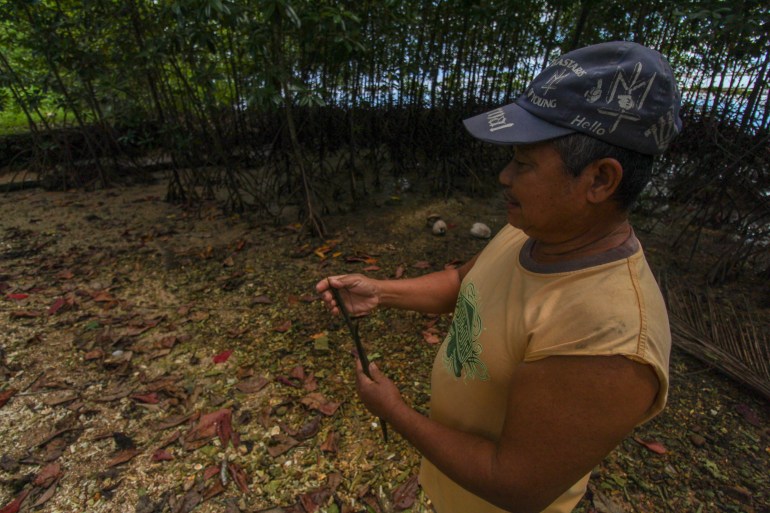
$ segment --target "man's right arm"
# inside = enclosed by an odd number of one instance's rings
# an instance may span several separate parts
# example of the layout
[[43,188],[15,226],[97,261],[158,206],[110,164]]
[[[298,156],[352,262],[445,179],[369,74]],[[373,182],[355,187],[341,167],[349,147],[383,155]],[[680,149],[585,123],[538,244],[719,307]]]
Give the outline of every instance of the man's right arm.
[[459,268],[451,268],[410,279],[400,280],[388,280],[380,283],[380,305],[388,307],[417,311],[417,312],[438,314],[445,313],[451,313],[454,309],[462,280],[475,262],[475,257]]
[[319,282],[315,287],[334,314],[338,309],[329,290],[330,285],[340,290],[349,312],[354,315],[362,315],[379,306],[410,310],[426,313],[449,313],[453,311],[462,280],[475,263],[477,256],[458,268],[451,268],[414,278],[395,280],[375,280],[362,275],[345,275],[330,277]]

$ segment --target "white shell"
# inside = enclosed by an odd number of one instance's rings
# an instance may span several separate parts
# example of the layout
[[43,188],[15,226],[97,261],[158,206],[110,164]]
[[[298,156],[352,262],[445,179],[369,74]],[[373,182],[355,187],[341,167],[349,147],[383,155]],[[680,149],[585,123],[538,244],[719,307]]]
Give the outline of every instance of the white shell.
[[432,229],[432,233],[435,235],[443,235],[445,234],[447,230],[447,226],[445,222],[444,221],[439,219],[434,223],[433,224]]
[[486,225],[482,223],[478,222],[473,224],[470,230],[471,235],[478,238],[488,239],[491,235],[491,229]]

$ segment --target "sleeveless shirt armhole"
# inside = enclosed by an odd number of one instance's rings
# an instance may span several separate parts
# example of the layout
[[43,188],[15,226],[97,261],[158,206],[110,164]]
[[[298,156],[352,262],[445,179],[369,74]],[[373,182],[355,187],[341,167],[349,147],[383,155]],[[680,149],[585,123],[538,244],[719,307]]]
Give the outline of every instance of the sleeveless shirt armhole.
[[665,371],[653,362],[645,359],[637,355],[631,354],[626,354],[621,356],[640,364],[649,365],[655,373],[659,384],[659,388],[654,401],[646,413],[642,420],[636,426],[646,423],[663,410],[667,402],[669,385],[668,378]]
[[647,332],[648,328],[647,323],[647,319],[648,313],[639,281],[639,277],[633,264],[630,260],[627,263],[628,273],[633,286],[634,292],[636,296],[640,316],[639,323],[639,334],[637,344],[637,353],[643,357],[646,355],[647,349]]

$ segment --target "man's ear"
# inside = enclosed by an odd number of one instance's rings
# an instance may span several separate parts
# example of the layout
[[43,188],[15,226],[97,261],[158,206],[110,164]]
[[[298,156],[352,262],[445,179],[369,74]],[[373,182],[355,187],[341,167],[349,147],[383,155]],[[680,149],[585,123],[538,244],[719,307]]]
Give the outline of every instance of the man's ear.
[[596,203],[600,203],[605,201],[612,197],[619,186],[623,175],[623,168],[619,161],[613,158],[601,158],[589,164],[587,171],[587,177],[591,179],[587,193],[587,197],[590,202]]

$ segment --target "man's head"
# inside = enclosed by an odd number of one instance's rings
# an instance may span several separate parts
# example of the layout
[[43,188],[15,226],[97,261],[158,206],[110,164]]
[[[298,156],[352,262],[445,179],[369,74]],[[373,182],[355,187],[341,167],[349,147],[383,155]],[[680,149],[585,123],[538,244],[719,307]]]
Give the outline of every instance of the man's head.
[[465,120],[464,125],[474,137],[497,144],[518,145],[551,141],[571,174],[576,175],[594,160],[606,157],[616,159],[623,169],[623,177],[613,198],[623,210],[627,210],[649,180],[654,156],[663,153],[681,129],[680,110],[680,94],[670,66],[658,52],[632,42],[621,41],[598,44],[572,51],[556,59],[532,81],[523,94],[513,103]]

